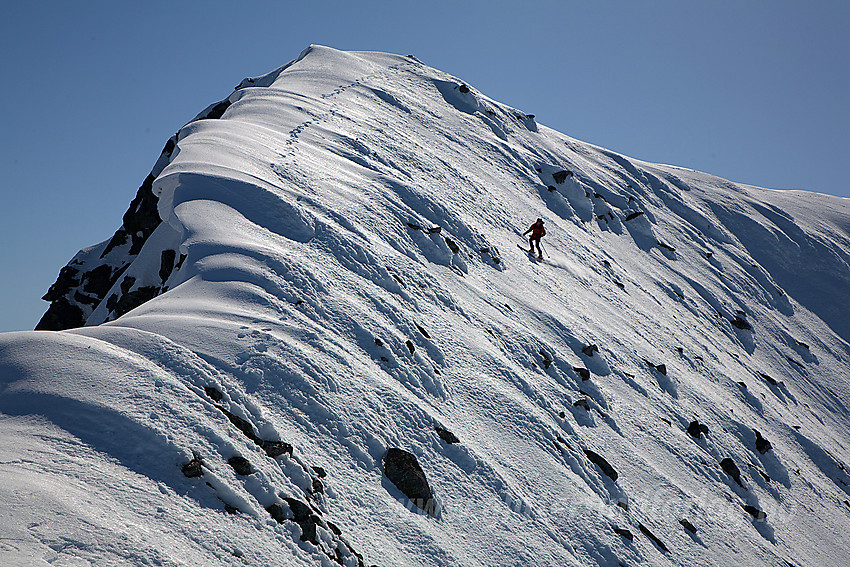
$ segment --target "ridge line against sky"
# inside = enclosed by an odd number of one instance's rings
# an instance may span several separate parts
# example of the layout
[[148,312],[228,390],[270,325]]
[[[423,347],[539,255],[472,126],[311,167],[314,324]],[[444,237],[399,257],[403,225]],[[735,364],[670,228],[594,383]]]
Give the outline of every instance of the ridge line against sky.
[[311,42],[341,49],[413,53],[426,64],[460,77],[489,97],[536,115],[540,123],[571,136],[641,160],[667,163],[711,173],[741,183],[781,189],[801,189],[850,197],[844,164],[850,152],[850,2],[728,2],[537,2],[519,9],[511,2],[354,3],[317,1],[303,6],[264,1],[235,6],[218,1],[169,3],[157,0],[140,6],[94,1],[79,6],[53,2],[9,4],[0,23],[3,71],[2,164],[4,205],[0,225],[5,273],[0,283],[0,331],[33,328],[49,304],[39,299],[78,249],[109,239],[168,137],[206,106],[227,96],[243,77],[260,75],[293,59]]

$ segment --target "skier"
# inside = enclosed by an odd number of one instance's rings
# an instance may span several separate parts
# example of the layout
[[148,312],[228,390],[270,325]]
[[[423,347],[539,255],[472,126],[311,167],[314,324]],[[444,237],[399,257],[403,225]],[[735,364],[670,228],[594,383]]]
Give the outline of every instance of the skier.
[[533,255],[535,246],[536,246],[538,254],[537,258],[542,258],[542,251],[540,247],[540,240],[546,233],[543,224],[544,224],[542,219],[538,218],[536,222],[530,226],[531,227],[522,234],[524,236],[530,233],[529,242],[530,247],[529,254]]

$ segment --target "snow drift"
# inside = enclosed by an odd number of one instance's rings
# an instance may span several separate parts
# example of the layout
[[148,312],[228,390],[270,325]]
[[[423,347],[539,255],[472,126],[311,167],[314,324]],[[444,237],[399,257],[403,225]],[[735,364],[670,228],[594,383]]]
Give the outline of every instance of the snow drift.
[[[809,193],[765,191],[686,169],[642,162],[578,141],[538,124],[534,116],[491,100],[466,83],[405,56],[310,47],[296,60],[262,77],[245,79],[228,98],[208,107],[170,139],[113,237],[74,256],[45,297],[52,304],[38,328],[63,331],[7,333],[0,336],[0,503],[0,558],[4,564],[485,565],[832,565],[849,563],[850,489],[847,397],[850,392],[850,200]],[[525,255],[519,234],[539,216],[547,223],[543,261]]]

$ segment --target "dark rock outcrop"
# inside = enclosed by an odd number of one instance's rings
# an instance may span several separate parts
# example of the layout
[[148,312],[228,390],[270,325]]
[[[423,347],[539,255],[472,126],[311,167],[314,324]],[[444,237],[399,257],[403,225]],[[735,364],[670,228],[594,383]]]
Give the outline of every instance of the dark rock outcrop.
[[446,243],[449,248],[454,254],[459,254],[460,250],[459,246],[454,242],[454,240],[448,237],[444,237]]
[[548,369],[551,365],[553,361],[545,351],[541,349],[539,352],[542,358],[542,362],[544,369]]
[[750,505],[743,505],[743,509],[757,520],[764,520],[766,517],[766,513],[759,509]]
[[688,424],[687,433],[696,439],[701,439],[703,434],[708,435],[708,429],[706,425],[699,423],[696,419]]
[[638,525],[639,530],[648,538],[655,543],[655,545],[665,553],[669,552],[669,551],[665,544],[657,537],[647,528],[640,522]]
[[265,452],[269,457],[273,458],[285,454],[292,456],[293,450],[293,446],[289,443],[281,441],[273,441],[261,440],[258,444]]
[[618,479],[618,474],[614,468],[600,455],[590,450],[583,450],[588,459],[599,467],[603,473],[614,481]]
[[760,454],[764,454],[773,448],[772,447],[771,443],[764,438],[759,431],[753,429],[756,439],[755,445],[757,450]]
[[421,467],[413,454],[398,448],[390,448],[384,456],[383,461],[384,472],[387,477],[410,501],[415,506],[433,517],[436,517],[436,504],[432,490]]
[[184,476],[191,478],[195,478],[203,475],[203,462],[201,458],[197,453],[193,453],[193,459],[182,465],[181,470]]
[[204,390],[207,396],[214,401],[218,402],[222,400],[223,396],[222,392],[216,388],[209,386],[204,386]]
[[58,331],[73,328],[82,327],[85,323],[84,312],[80,306],[72,304],[65,297],[61,297],[53,301],[35,328],[35,330],[43,330]]
[[574,175],[573,172],[566,170],[562,170],[552,174],[553,180],[558,184],[562,184],[568,177],[572,177]]
[[242,475],[249,475],[253,472],[250,463],[246,458],[236,455],[228,459],[228,464],[232,467],[237,474]]
[[572,367],[573,371],[581,377],[582,381],[585,381],[590,379],[590,373],[588,369],[587,368],[579,367]]
[[154,286],[143,286],[131,292],[126,293],[119,298],[115,306],[112,310],[117,317],[125,314],[153,298],[157,296],[161,292],[161,288]]
[[739,486],[743,486],[740,479],[740,470],[737,466],[732,459],[727,457],[720,462],[720,466],[722,470],[732,477]]
[[697,528],[686,519],[680,519],[679,522],[687,531],[693,534],[697,533]]
[[161,284],[165,284],[167,280],[170,276],[175,266],[176,256],[176,251],[172,249],[166,249],[161,252],[161,263],[159,273]]
[[435,430],[440,438],[444,441],[449,444],[454,444],[459,443],[459,439],[451,432],[447,430],[440,426],[435,426]]
[[592,357],[594,354],[599,352],[598,346],[595,344],[591,344],[586,346],[582,349],[582,352],[585,356]]

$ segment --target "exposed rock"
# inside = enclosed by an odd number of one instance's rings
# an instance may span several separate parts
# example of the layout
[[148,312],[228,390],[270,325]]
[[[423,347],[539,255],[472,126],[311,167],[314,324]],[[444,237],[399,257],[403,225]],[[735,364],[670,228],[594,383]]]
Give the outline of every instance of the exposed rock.
[[214,401],[218,402],[224,397],[221,391],[214,387],[208,386],[204,386],[204,390],[207,396]]
[[315,514],[310,506],[294,498],[283,498],[289,507],[294,516],[293,520],[301,527],[302,531],[301,541],[309,541],[314,544],[319,544],[316,529],[317,525],[326,528],[326,524]]
[[383,461],[384,472],[389,480],[417,507],[433,517],[436,517],[436,507],[432,490],[428,483],[424,472],[413,454],[398,448],[390,448],[384,456]]
[[598,346],[595,344],[591,344],[586,346],[582,349],[582,353],[586,356],[591,357],[594,355],[594,352],[597,353],[599,352]]
[[280,503],[275,503],[266,508],[269,513],[273,519],[275,519],[278,523],[282,523],[288,519],[286,514],[283,509]]
[[693,534],[697,533],[697,528],[686,519],[680,519],[679,522],[687,531]]
[[582,398],[573,403],[574,407],[581,407],[587,411],[591,410],[590,409],[587,399],[583,398]]
[[759,509],[749,505],[743,505],[743,509],[757,520],[764,520],[766,517],[766,513]]
[[415,347],[411,340],[407,340],[405,344],[410,352],[410,354],[414,354],[415,350]]
[[779,383],[773,378],[772,377],[768,375],[763,373],[759,373],[759,376],[771,385],[778,386]]
[[446,243],[449,248],[454,254],[458,254],[460,251],[460,249],[456,243],[452,239],[448,237],[444,237]]
[[613,531],[622,537],[630,541],[633,541],[634,536],[633,535],[628,529],[625,529],[617,527],[613,527]]
[[55,301],[63,297],[81,283],[78,277],[79,269],[69,265],[66,265],[61,269],[56,281],[52,284],[47,292],[42,298],[44,301]]
[[261,440],[259,444],[268,456],[272,458],[285,454],[292,456],[293,451],[293,447],[291,444],[281,441],[271,441]]
[[687,431],[688,434],[696,439],[701,439],[703,434],[708,435],[708,429],[706,425],[699,423],[696,419],[688,424]]
[[159,274],[161,280],[161,284],[165,284],[167,280],[170,276],[174,268],[176,257],[176,251],[171,249],[166,249],[161,252],[161,264]]
[[645,214],[645,212],[643,211],[637,211],[629,214],[625,219],[625,221],[629,221],[634,219],[640,216]]
[[189,462],[182,465],[181,470],[184,475],[189,478],[193,478],[201,476],[203,473],[203,463],[201,457],[197,453],[193,453],[193,458]]
[[458,90],[462,93],[465,94],[470,92],[470,90],[465,84],[461,84],[458,86]]
[[751,330],[752,328],[750,324],[746,320],[739,316],[735,316],[737,317],[730,323],[737,328],[743,330]]
[[253,472],[249,461],[245,458],[241,456],[235,455],[228,460],[228,464],[232,467],[237,474],[242,475],[249,475]]
[[554,181],[558,184],[562,184],[569,177],[573,177],[573,172],[566,170],[562,170],[552,174]]
[[430,340],[431,338],[429,334],[424,328],[417,324],[415,325],[417,329],[425,338]]
[[553,361],[545,351],[541,349],[539,353],[543,359],[542,362],[544,369],[548,369],[551,365]]
[[667,374],[666,364],[660,364],[656,365],[645,359],[644,358],[644,362],[649,366],[656,370],[659,373],[666,376]]
[[439,426],[435,426],[435,430],[440,438],[444,441],[449,444],[454,444],[459,443],[459,439],[451,432],[445,429],[438,425]]
[[572,367],[573,371],[575,372],[581,377],[582,381],[585,381],[590,379],[590,373],[588,369],[587,368],[579,367]]
[[108,265],[103,264],[97,267],[84,274],[82,279],[84,292],[96,295],[96,301],[100,301],[108,292],[114,282],[112,275],[112,268]]
[[217,406],[219,410],[225,414],[234,426],[235,426],[247,437],[253,441],[258,445],[262,445],[262,441],[254,432],[252,424],[246,420],[224,409],[223,407]]
[[139,189],[135,198],[131,202],[128,210],[123,217],[123,227],[132,239],[132,245],[129,254],[133,256],[138,255],[144,243],[150,235],[162,222],[157,209],[158,199],[152,191],[154,176],[150,173]]
[[740,471],[739,469],[732,459],[727,457],[723,459],[720,463],[721,469],[734,479],[739,486],[743,486],[740,479]]
[[74,300],[79,304],[88,305],[92,305],[97,304],[100,300],[99,298],[91,296],[81,293],[77,290],[75,291],[73,296]]
[[125,294],[119,299],[117,304],[113,310],[116,316],[120,316],[132,310],[160,294],[161,288],[154,286],[143,286],[134,291]]
[[600,455],[590,450],[583,450],[589,460],[599,466],[603,473],[614,481],[618,479],[618,474],[614,468]]
[[764,454],[773,448],[772,447],[771,443],[764,438],[759,431],[753,429],[756,439],[755,445],[757,450],[760,454]]
[[200,119],[220,119],[226,110],[231,104],[228,98],[216,104],[204,117]]
[[127,294],[135,283],[136,278],[130,276],[126,276],[121,282],[120,289],[122,294]]
[[325,478],[327,474],[324,468],[316,466],[312,466],[311,468],[316,474],[319,478]]
[[638,525],[639,530],[647,537],[654,542],[657,547],[666,553],[669,551],[665,544],[658,538],[647,528],[640,522]]
[[66,329],[81,327],[85,324],[84,314],[82,309],[77,305],[73,305],[63,296],[58,299],[53,301],[34,329],[37,330],[47,330],[58,331]]

